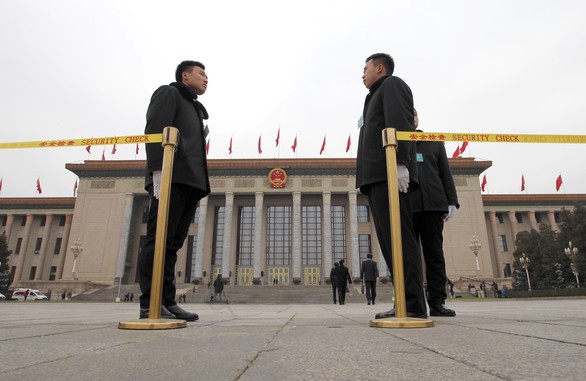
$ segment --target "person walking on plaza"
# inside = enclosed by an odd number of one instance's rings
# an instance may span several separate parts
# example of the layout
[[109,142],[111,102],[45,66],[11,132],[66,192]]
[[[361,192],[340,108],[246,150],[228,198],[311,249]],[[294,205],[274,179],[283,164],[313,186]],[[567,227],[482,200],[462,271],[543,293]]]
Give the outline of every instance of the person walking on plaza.
[[333,267],[331,268],[330,275],[330,280],[332,288],[333,296],[333,304],[337,304],[337,296],[336,298],[337,292],[337,280],[336,269],[339,265],[339,263],[335,262]]
[[[197,99],[207,91],[208,79],[203,63],[195,61],[183,61],[178,65],[175,75],[176,82],[159,87],[152,96],[147,112],[145,134],[153,134],[162,133],[165,127],[172,126],[179,130],[179,143],[174,158],[168,220],[162,295],[161,318],[174,318],[191,321],[200,319],[196,313],[188,312],[179,307],[175,299],[176,289],[174,282],[177,252],[183,245],[195,213],[198,201],[210,193],[206,154],[206,143],[207,127],[202,121],[209,118],[206,109]],[[138,266],[140,290],[140,318],[148,318],[150,301],[156,230],[161,183],[161,173],[163,161],[163,147],[159,144],[146,144],[147,166],[145,180],[145,189],[150,193],[150,206],[147,225],[147,235],[139,256]]]
[[346,293],[347,285],[352,283],[352,280],[350,276],[348,268],[344,265],[345,261],[344,259],[341,259],[338,266],[335,268],[337,289],[338,291],[338,301],[340,305],[345,305],[345,297]]
[[217,301],[222,302],[222,295],[224,287],[224,285],[221,274],[218,274],[217,278],[216,279],[213,284],[214,290],[214,295],[212,298],[213,301]]
[[367,259],[362,262],[361,267],[361,271],[360,278],[364,283],[366,296],[368,305],[375,305],[376,293],[376,281],[379,277],[379,273],[377,263],[371,258],[373,257],[371,253],[367,253]]
[[[417,141],[416,146],[419,187],[413,190],[412,195],[413,220],[416,239],[420,241],[425,263],[425,270],[427,285],[427,301],[431,316],[444,316],[451,317],[456,315],[454,310],[446,308],[445,303],[447,295],[445,286],[448,280],[446,273],[445,260],[443,249],[443,232],[444,224],[454,216],[459,206],[455,185],[449,165],[444,143],[439,141]],[[419,124],[419,118],[416,110],[414,110],[414,124],[416,129]]]
[[[376,53],[367,58],[363,73],[362,80],[369,93],[366,97],[361,121],[357,155],[356,186],[363,194],[367,195],[383,257],[392,274],[392,249],[386,157],[382,139],[382,131],[389,126],[399,131],[414,131],[413,119],[413,97],[409,86],[400,78],[392,75],[394,71],[394,62],[390,55],[383,53]],[[399,196],[402,246],[404,270],[406,307],[408,317],[427,317],[427,312],[423,287],[423,280],[421,259],[418,252],[413,227],[410,192],[417,184],[417,169],[415,157],[415,142],[399,141],[396,153]],[[375,315],[376,319],[396,316],[393,309]]]

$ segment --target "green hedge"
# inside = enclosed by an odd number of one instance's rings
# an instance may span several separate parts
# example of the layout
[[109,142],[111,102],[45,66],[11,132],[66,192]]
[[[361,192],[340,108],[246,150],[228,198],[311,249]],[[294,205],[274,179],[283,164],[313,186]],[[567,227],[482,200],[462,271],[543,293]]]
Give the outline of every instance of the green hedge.
[[549,289],[543,290],[521,291],[513,290],[512,295],[513,298],[520,298],[543,297],[557,297],[580,296],[586,296],[586,288],[575,288],[573,289]]

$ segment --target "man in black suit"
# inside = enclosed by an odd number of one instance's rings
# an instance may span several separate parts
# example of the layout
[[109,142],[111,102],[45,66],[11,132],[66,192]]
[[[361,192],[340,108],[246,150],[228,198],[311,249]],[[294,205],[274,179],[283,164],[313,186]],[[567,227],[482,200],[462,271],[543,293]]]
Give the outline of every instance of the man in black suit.
[[[443,142],[435,141],[418,141],[416,145],[417,149],[417,163],[419,178],[419,187],[413,191],[412,198],[414,229],[416,237],[420,240],[426,267],[427,290],[428,294],[427,300],[431,316],[456,316],[455,311],[444,306],[447,295],[445,286],[448,281],[446,274],[445,261],[443,250],[443,231],[444,223],[454,216],[459,206],[456,190]],[[416,129],[419,123],[417,111],[414,109],[414,122]]]
[[[401,79],[392,75],[394,70],[394,61],[388,54],[376,53],[367,58],[362,78],[364,84],[369,91],[364,106],[357,155],[356,186],[362,193],[367,195],[382,253],[388,267],[392,272],[392,249],[386,162],[386,154],[382,140],[382,130],[391,126],[399,131],[415,131],[413,123],[413,97],[409,86]],[[399,141],[397,149],[397,174],[398,178],[402,244],[404,270],[407,317],[427,317],[427,310],[424,297],[421,258],[418,252],[413,227],[410,193],[411,189],[417,186],[417,168],[415,158],[415,142]],[[375,318],[395,317],[395,308],[376,314]]]
[[[207,129],[202,120],[209,118],[206,109],[197,99],[206,92],[208,81],[204,64],[194,61],[183,61],[178,66],[175,74],[176,82],[159,87],[153,94],[148,108],[145,134],[163,133],[164,127],[171,126],[178,128],[180,139],[174,159],[168,220],[161,309],[160,318],[175,318],[190,321],[198,320],[198,315],[184,310],[175,301],[176,288],[174,283],[175,266],[177,259],[177,251],[182,247],[187,235],[190,224],[194,217],[198,201],[210,193],[210,189],[207,166],[205,140]],[[138,266],[140,287],[142,294],[140,298],[140,318],[148,318],[150,301],[155,240],[161,182],[161,173],[163,158],[163,149],[161,144],[146,144],[147,166],[145,181],[145,189],[150,193],[150,206],[147,224],[147,235],[139,256]]]
[[360,278],[364,283],[365,287],[365,291],[368,305],[375,304],[376,294],[376,281],[379,276],[379,273],[377,263],[371,258],[373,257],[371,253],[367,253],[367,259],[362,262],[361,267],[361,271]]
[[344,259],[341,259],[338,266],[335,269],[336,277],[338,292],[338,300],[340,305],[345,305],[345,300],[346,290],[348,283],[352,284],[352,280],[350,276],[348,268],[344,265],[345,261]]
[[337,304],[337,279],[336,270],[340,263],[336,262],[335,262],[333,267],[331,268],[330,275],[330,280],[332,288],[333,296],[333,304]]

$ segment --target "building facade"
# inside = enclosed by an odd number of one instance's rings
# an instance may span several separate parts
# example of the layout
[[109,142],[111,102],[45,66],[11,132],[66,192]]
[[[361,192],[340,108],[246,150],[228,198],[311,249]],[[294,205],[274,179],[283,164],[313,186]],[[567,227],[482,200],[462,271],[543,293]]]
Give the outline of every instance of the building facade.
[[[200,202],[186,242],[178,254],[176,277],[178,283],[207,283],[219,274],[231,285],[248,286],[273,283],[276,279],[280,285],[318,285],[327,280],[334,262],[344,258],[354,278],[359,277],[360,264],[370,252],[380,264],[381,276],[389,275],[379,248],[367,200],[355,187],[355,159],[232,159],[208,161],[212,193]],[[13,275],[12,287],[32,287],[49,290],[54,282],[79,290],[137,282],[137,259],[146,233],[149,199],[144,187],[145,161],[86,161],[65,166],[80,178],[77,198],[0,198],[0,231],[5,230],[12,253],[9,264]],[[470,158],[449,159],[461,206],[456,216],[447,223],[443,233],[448,277],[453,280],[476,278],[510,280],[516,233],[547,223],[557,229],[557,215],[562,208],[570,209],[586,202],[586,195],[480,195],[479,175],[493,163]],[[482,244],[477,260],[468,247],[473,236]],[[73,255],[72,246],[76,240],[82,245],[81,253]]]

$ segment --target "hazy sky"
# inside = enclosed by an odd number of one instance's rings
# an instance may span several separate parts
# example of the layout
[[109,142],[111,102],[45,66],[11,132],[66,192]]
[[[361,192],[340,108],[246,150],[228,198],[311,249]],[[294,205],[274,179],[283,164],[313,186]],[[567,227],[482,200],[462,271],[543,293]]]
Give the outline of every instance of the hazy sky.
[[[355,157],[358,138],[357,124],[367,92],[361,80],[365,57],[375,52],[388,52],[396,61],[395,73],[410,85],[424,131],[583,135],[586,127],[586,4],[582,1],[495,0],[491,1],[256,1],[86,1],[0,0],[0,142],[29,141],[143,134],[148,101],[156,87],[173,81],[176,64],[188,58],[204,62],[210,80],[207,93],[199,98],[209,111],[210,159],[229,158],[228,145],[233,136],[233,158],[258,158],[257,141],[262,134],[262,158],[291,157]],[[519,144],[471,143],[463,156],[494,161],[486,172],[489,194],[519,193],[523,173],[528,193],[556,193],[555,180],[560,173],[565,184],[559,193],[586,193],[585,144]],[[90,156],[83,147],[46,149],[0,149],[0,178],[4,179],[0,197],[34,197],[36,180],[40,177],[44,197],[71,196],[76,176],[64,168],[66,163],[101,159],[103,146],[94,146]],[[106,159],[135,160],[135,145],[120,145],[112,158],[112,146],[105,146]],[[450,157],[459,143],[447,142],[446,148]],[[325,134],[327,141],[325,154],[318,155]],[[298,138],[297,155],[290,149],[296,134]],[[345,152],[348,135],[352,140],[351,154]],[[274,145],[279,126],[281,130],[279,150]],[[143,146],[137,158],[145,158]]]

